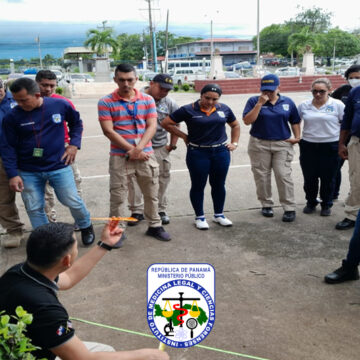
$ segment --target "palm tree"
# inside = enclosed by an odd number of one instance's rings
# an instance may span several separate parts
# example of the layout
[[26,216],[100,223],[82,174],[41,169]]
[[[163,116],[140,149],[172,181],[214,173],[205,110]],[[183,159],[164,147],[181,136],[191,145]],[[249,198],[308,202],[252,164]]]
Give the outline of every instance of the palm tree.
[[84,43],[85,46],[90,47],[94,51],[95,51],[98,56],[105,56],[106,58],[110,47],[112,48],[112,51],[115,55],[119,47],[119,45],[113,37],[113,30],[111,29],[99,30],[95,29],[91,29],[87,31],[87,38]]
[[288,52],[291,54],[293,51],[297,53],[297,55],[301,54],[302,55],[307,52],[312,52],[312,50],[317,48],[318,44],[317,37],[314,33],[310,31],[309,27],[304,27],[299,33],[295,33],[290,36],[288,40]]

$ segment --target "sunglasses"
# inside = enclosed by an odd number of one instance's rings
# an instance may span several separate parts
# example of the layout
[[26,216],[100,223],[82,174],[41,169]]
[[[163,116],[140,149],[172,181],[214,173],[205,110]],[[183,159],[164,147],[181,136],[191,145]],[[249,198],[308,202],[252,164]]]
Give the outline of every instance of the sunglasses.
[[315,89],[311,91],[313,95],[317,94],[317,93],[322,95],[326,93],[328,91],[324,90],[315,90]]

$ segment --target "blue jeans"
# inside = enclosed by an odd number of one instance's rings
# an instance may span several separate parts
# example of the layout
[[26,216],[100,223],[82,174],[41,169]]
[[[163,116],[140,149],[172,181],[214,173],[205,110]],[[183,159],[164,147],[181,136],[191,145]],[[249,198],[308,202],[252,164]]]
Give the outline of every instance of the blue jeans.
[[211,194],[213,202],[214,212],[216,214],[221,214],[223,211],[226,193],[225,186],[225,182],[230,162],[230,153],[225,145],[213,148],[199,148],[189,145],[188,147],[186,159],[187,166],[189,170],[191,181],[190,199],[195,212],[196,216],[200,216],[204,215],[203,205],[204,195],[204,191],[208,177],[211,187]]
[[359,210],[357,217],[353,234],[351,239],[350,242],[347,256],[346,261],[349,266],[358,266],[360,262],[360,212]]
[[89,227],[91,224],[90,215],[83,201],[78,195],[73,173],[72,168],[68,165],[67,167],[57,170],[45,172],[33,172],[19,171],[19,174],[23,181],[24,185],[24,189],[21,194],[28,215],[31,223],[34,229],[49,222],[44,209],[45,205],[44,196],[46,183],[48,180],[50,184],[54,189],[58,200],[65,206],[69,208],[76,224],[82,229]]

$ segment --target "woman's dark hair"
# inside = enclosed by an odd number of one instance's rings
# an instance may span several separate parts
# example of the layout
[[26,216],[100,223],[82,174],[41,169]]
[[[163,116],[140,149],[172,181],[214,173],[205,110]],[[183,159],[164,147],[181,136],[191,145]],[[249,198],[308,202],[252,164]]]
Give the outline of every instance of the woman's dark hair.
[[208,84],[206,85],[202,88],[200,93],[201,95],[207,92],[215,92],[219,94],[220,97],[222,93],[222,90],[220,86],[218,84],[214,83],[215,84]]
[[360,65],[352,65],[345,71],[344,75],[346,79],[348,79],[350,74],[354,72],[360,72]]
[[28,262],[36,266],[46,269],[52,266],[68,252],[76,241],[73,235],[74,231],[74,226],[66,223],[57,222],[40,226],[33,230],[29,237],[26,247],[27,259]]

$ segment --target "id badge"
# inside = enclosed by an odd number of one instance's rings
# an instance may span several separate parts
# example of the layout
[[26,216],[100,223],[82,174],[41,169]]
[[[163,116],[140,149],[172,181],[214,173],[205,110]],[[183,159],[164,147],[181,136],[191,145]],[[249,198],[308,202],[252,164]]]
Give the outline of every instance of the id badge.
[[34,148],[33,151],[33,157],[37,157],[39,158],[43,156],[43,150],[45,149],[41,148]]

